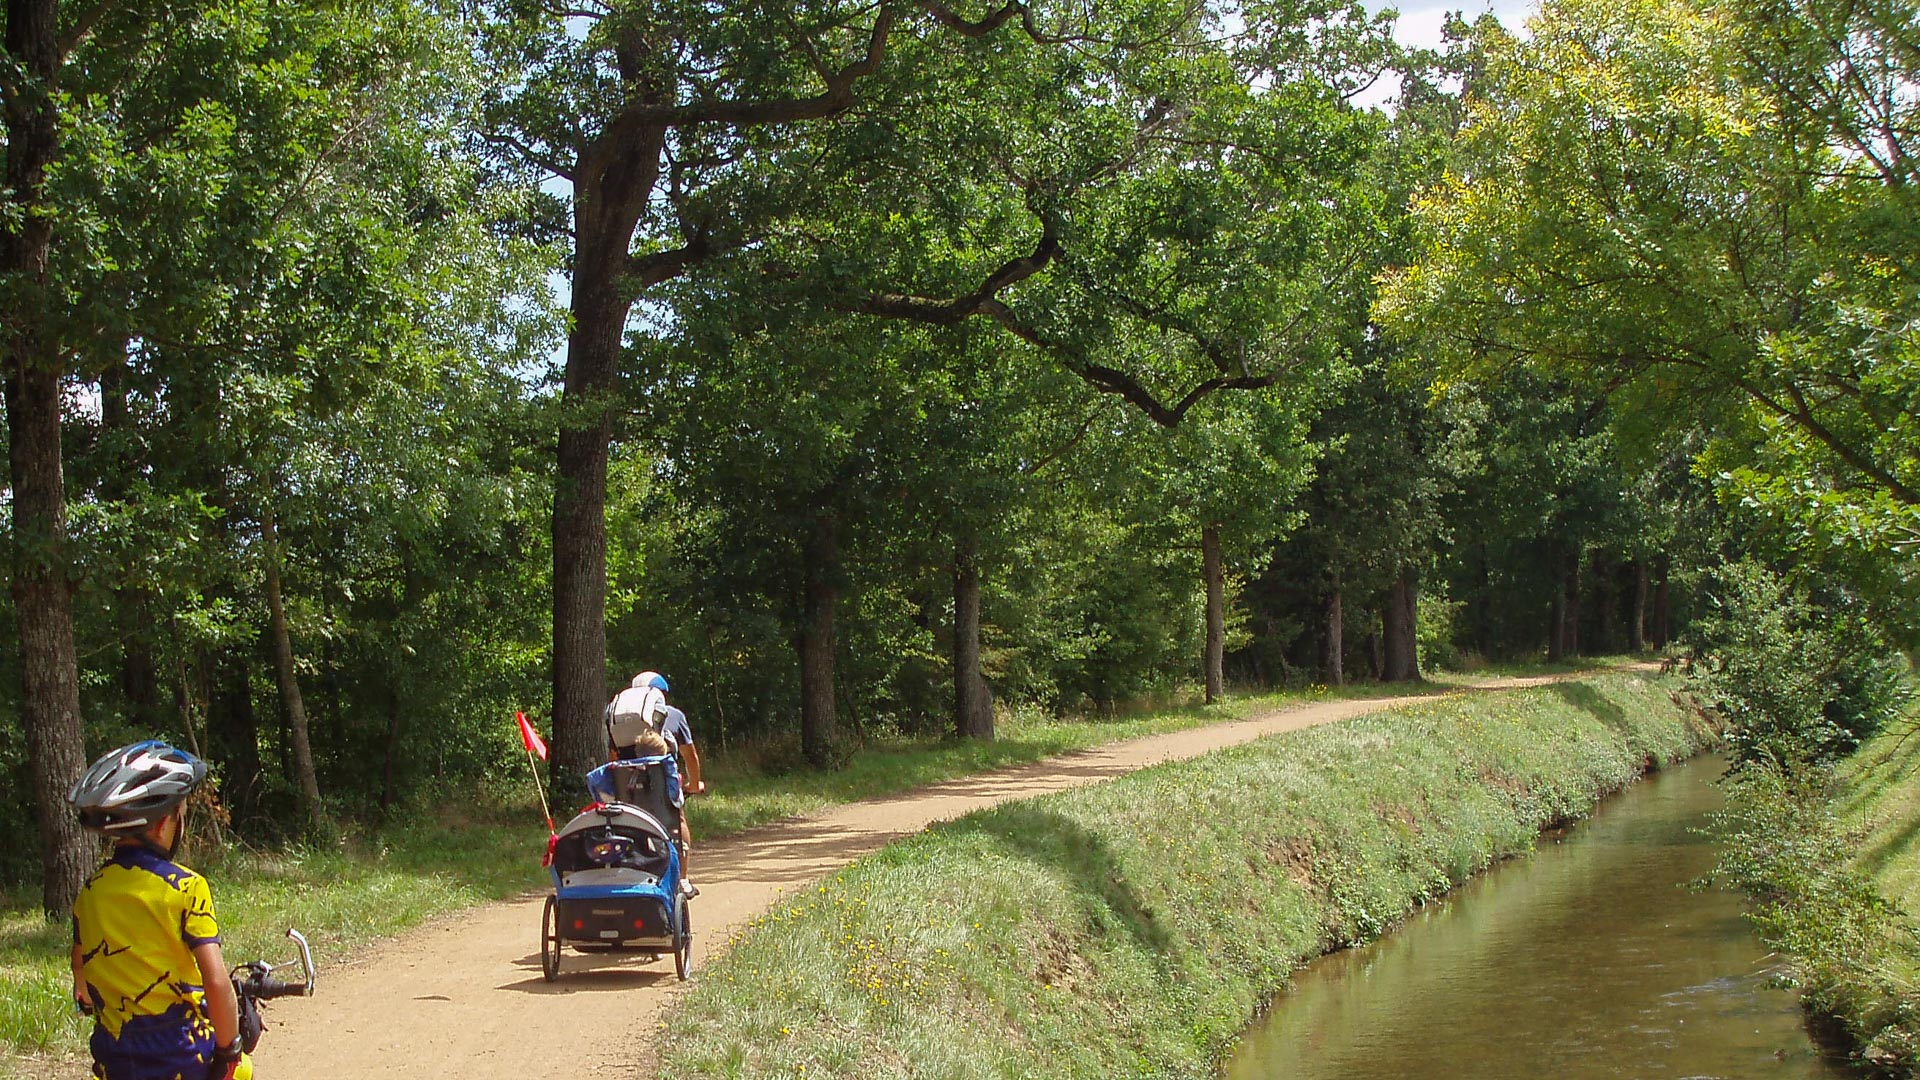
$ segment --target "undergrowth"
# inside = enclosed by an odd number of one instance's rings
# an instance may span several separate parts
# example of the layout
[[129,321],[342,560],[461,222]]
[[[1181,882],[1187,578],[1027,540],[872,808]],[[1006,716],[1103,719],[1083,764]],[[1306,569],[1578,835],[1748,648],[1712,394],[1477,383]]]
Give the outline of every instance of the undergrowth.
[[1920,924],[1913,916],[1920,898],[1920,738],[1906,728],[1881,735],[1840,766],[1746,769],[1730,783],[1728,806],[1719,819],[1723,852],[1720,873],[1749,896],[1751,916],[1761,939],[1787,959],[1780,976],[1803,991],[1805,1003],[1847,1047],[1856,1062],[1878,1077],[1911,1077],[1920,1073]]

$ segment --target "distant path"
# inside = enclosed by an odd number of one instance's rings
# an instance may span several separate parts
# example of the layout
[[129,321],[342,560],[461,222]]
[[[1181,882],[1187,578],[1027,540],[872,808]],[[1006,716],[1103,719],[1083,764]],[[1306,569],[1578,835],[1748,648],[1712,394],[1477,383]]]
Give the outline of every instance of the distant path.
[[[561,978],[551,985],[542,979],[538,943],[545,893],[470,909],[377,946],[355,965],[321,972],[316,998],[281,1002],[268,1009],[269,1030],[256,1057],[267,1079],[447,1076],[471,1080],[576,1080],[582,1076],[650,1076],[642,1056],[678,984],[670,957],[646,965],[633,958],[563,953]],[[1341,720],[1425,699],[1400,696],[1300,704],[1246,719],[1076,751],[1030,764],[952,780],[890,797],[844,805],[823,814],[769,824],[696,846],[690,874],[703,890],[691,909],[696,932],[694,979],[720,946],[783,894],[933,823],[998,803],[1099,783],[1151,765],[1183,760],[1273,734]],[[1488,681],[1462,691],[1509,689],[1585,677],[1582,673]]]

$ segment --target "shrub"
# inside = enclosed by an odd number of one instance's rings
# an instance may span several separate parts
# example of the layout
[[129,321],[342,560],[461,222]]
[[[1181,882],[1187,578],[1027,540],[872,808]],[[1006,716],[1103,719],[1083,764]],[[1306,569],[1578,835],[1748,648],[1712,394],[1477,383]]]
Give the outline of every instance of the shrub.
[[1817,602],[1804,590],[1754,562],[1737,562],[1720,567],[1706,586],[1708,614],[1694,622],[1694,638],[1708,662],[1699,678],[1709,697],[1730,721],[1729,743],[1739,766],[1761,761],[1781,766],[1832,761],[1853,751],[1903,708],[1907,698],[1904,664],[1844,595]]

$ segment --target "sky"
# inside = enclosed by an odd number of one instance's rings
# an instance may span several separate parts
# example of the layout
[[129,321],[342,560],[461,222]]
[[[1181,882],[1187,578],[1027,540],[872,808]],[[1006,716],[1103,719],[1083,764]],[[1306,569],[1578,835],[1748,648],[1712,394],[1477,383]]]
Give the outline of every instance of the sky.
[[1509,30],[1520,31],[1526,17],[1537,11],[1537,4],[1526,0],[1493,0],[1481,4],[1415,1],[1399,6],[1400,16],[1396,24],[1396,35],[1403,44],[1437,48],[1440,41],[1440,30],[1446,13],[1451,10],[1461,11],[1470,22],[1481,13],[1491,11]]

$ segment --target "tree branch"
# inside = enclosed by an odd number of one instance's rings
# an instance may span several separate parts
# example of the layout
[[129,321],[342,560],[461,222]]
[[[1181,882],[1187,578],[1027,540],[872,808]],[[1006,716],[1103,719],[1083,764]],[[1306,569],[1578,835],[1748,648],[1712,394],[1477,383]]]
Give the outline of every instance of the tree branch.
[[481,130],[481,137],[487,142],[505,147],[520,155],[523,159],[571,182],[574,178],[572,167],[563,165],[559,160],[528,145],[512,134],[497,130]]
[[827,118],[849,109],[857,102],[853,90],[855,82],[875,72],[884,59],[890,34],[897,17],[891,4],[883,4],[877,12],[864,55],[836,71],[823,71],[824,90],[811,97],[749,101],[729,100],[696,101],[688,104],[637,104],[624,109],[608,128],[609,141],[618,143],[627,131],[648,127],[677,128],[712,123],[748,126]]
[[627,276],[639,292],[676,278],[688,268],[712,256],[716,251],[707,227],[703,222],[682,247],[628,257]]
[[97,0],[97,2],[81,12],[74,24],[57,41],[57,55],[63,63],[74,51],[90,37],[94,27],[105,12],[114,6],[115,0]]
[[979,287],[967,294],[949,300],[902,294],[877,294],[851,306],[854,311],[885,317],[904,319],[943,326],[955,326],[975,315],[990,314],[988,307],[996,303],[1000,292],[1036,274],[1057,257],[1061,249],[1049,220],[1043,224],[1042,235],[1031,253],[1007,261],[988,274]]

